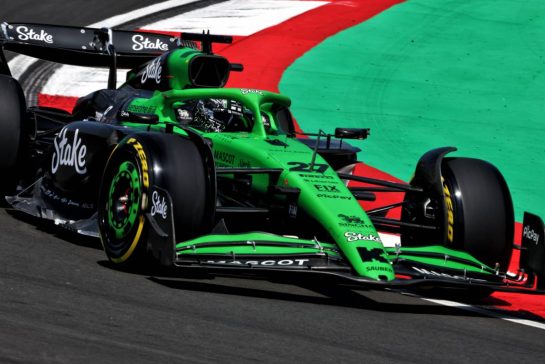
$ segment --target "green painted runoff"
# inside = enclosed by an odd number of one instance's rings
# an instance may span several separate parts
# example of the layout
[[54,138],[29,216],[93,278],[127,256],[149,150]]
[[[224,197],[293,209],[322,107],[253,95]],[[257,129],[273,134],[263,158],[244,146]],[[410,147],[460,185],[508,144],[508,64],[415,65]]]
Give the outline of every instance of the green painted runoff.
[[451,145],[460,148],[453,156],[466,156],[488,160],[502,171],[510,187],[515,204],[517,221],[522,221],[522,211],[527,210],[545,216],[545,1],[511,0],[408,0],[367,21],[329,38],[296,61],[284,74],[280,84],[280,91],[292,97],[294,116],[305,131],[323,130],[332,131],[335,126],[370,127],[373,135],[367,140],[356,144],[363,148],[359,159],[405,180],[410,178],[417,160],[424,152],[435,147]]

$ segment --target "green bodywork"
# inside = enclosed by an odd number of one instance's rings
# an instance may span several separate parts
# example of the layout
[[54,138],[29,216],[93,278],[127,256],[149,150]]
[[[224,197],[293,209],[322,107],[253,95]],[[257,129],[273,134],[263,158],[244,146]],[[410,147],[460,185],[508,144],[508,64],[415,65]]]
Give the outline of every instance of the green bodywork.
[[[392,263],[397,258],[454,269],[464,269],[493,274],[493,270],[467,254],[437,246],[420,248],[435,254],[440,258],[421,257],[410,254],[415,248],[396,252],[391,249],[385,249],[373,224],[359,203],[336,173],[320,155],[316,155],[312,168],[313,150],[280,129],[275,113],[270,111],[276,108],[289,108],[291,101],[287,96],[260,90],[218,88],[184,88],[185,75],[171,82],[173,89],[165,92],[156,91],[151,98],[134,98],[126,110],[134,112],[153,114],[159,116],[159,123],[151,125],[133,122],[122,122],[124,126],[145,130],[163,130],[171,123],[174,133],[184,136],[188,136],[175,115],[175,109],[190,100],[207,99],[226,99],[240,102],[252,116],[246,118],[249,130],[233,132],[205,132],[193,129],[212,142],[216,167],[257,168],[279,168],[283,170],[276,182],[279,187],[299,188],[298,209],[304,211],[322,225],[334,241],[305,240],[259,232],[229,235],[207,235],[188,241],[177,242],[176,249],[180,254],[229,256],[227,255],[269,255],[276,258],[296,254],[322,254],[333,260],[344,260],[351,268],[354,275],[374,280],[390,281],[396,278]],[[252,181],[252,190],[265,193],[271,182],[269,175],[255,175]],[[193,50],[181,50],[172,53],[178,58],[185,53],[189,58],[196,54]],[[282,242],[277,246],[260,246],[251,243],[255,241]],[[367,249],[374,258],[367,261],[362,260],[361,249]],[[215,248],[210,242],[241,242]],[[344,215],[355,218],[356,223],[348,223],[339,216]],[[268,124],[264,125],[262,116],[268,117]],[[177,73],[183,75],[183,62]],[[443,257],[458,257],[457,262]],[[467,264],[460,264],[464,260],[468,260]]]

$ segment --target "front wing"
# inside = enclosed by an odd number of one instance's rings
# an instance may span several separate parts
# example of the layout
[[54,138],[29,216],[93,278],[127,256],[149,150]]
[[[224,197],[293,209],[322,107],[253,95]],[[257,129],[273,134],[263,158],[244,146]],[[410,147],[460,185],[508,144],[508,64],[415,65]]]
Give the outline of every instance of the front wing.
[[[356,275],[335,244],[311,240],[307,240],[292,236],[283,236],[261,232],[253,232],[240,234],[214,233],[183,242],[177,242],[174,230],[174,223],[170,215],[165,218],[151,215],[149,212],[146,216],[151,226],[148,248],[163,264],[170,265],[187,270],[204,270],[211,273],[246,274],[265,276],[281,275],[314,276],[333,279],[342,283],[362,288],[376,289],[420,287],[435,287],[480,289],[539,294],[545,294],[545,274],[543,269],[545,261],[545,228],[540,218],[530,214],[525,215],[523,240],[520,269],[516,274],[501,272],[482,263],[467,253],[454,250],[441,246],[431,246],[411,248],[397,246],[386,250],[397,278],[390,281],[375,280]],[[153,187],[164,196],[172,211],[172,204],[168,191]]]

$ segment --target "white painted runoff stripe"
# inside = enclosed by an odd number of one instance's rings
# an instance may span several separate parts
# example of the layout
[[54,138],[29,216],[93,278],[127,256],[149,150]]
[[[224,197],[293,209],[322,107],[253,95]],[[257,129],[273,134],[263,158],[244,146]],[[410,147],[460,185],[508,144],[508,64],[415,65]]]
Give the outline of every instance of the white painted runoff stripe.
[[[108,69],[104,68],[94,68],[64,65],[55,70],[43,88],[40,93],[50,95],[55,95],[73,97],[81,97],[97,90],[107,88],[108,77],[109,73]],[[121,86],[126,81],[126,74],[128,70],[124,69],[118,69],[117,76],[117,87]]]
[[[324,1],[274,0],[232,0],[186,13],[144,26],[143,29],[172,31],[201,32],[205,29],[214,34],[223,34],[243,36],[250,35],[280,23],[305,12],[328,3]],[[78,97],[106,87],[107,83],[108,73],[107,69],[97,69],[73,66],[62,66],[53,73],[41,93],[46,94]],[[111,19],[118,19],[121,23],[131,20],[118,16],[92,25],[101,26],[107,24],[114,27],[116,22]],[[125,80],[127,70],[119,70],[117,78],[119,87]],[[146,8],[149,14],[158,11],[151,6]]]
[[517,318],[510,316],[505,312],[499,312],[477,306],[474,306],[457,302],[447,300],[435,299],[424,298],[419,296],[415,296],[421,299],[437,304],[460,309],[488,316],[523,325],[545,330],[545,324],[538,322],[530,320]]
[[17,55],[8,62],[8,63],[12,76],[17,79],[34,63],[39,60],[36,58],[23,55]]
[[113,27],[117,26],[121,24],[127,23],[132,20],[136,19],[165,10],[184,5],[196,2],[198,0],[171,0],[155,4],[126,13],[109,18],[90,25],[88,27]]
[[266,0],[230,0],[216,5],[192,11],[147,25],[145,28],[185,32],[200,32],[207,30],[214,34],[223,34],[243,36],[248,36],[258,31],[281,23],[293,17],[328,3],[324,1]]

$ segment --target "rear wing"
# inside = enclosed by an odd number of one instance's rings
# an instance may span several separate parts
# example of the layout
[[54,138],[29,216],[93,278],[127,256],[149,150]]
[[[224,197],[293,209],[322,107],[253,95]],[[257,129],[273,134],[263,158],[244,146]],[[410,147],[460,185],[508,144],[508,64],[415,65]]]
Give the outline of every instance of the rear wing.
[[182,46],[197,48],[194,42],[185,41],[172,36],[145,32],[117,30],[105,28],[93,28],[26,23],[2,23],[0,31],[0,73],[10,75],[9,67],[3,51],[7,50],[53,62],[72,65],[94,67],[110,67],[108,88],[116,88],[116,68],[133,68],[150,61],[164,53]]
[[181,45],[179,38],[161,34],[132,31],[52,25],[24,23],[1,23],[0,42],[3,49],[54,62],[82,66],[107,67],[111,65],[112,52],[115,50],[118,68],[133,68]]
[[[232,43],[232,37],[219,35],[184,33],[180,38],[162,34],[134,31],[117,30],[106,28],[93,28],[27,23],[13,23],[9,24],[4,22],[0,26],[0,74],[12,75],[3,51],[7,50],[53,62],[72,65],[95,67],[109,67],[108,88],[114,89],[116,85],[116,71],[118,67],[132,69],[152,60],[164,53],[180,47],[198,48],[194,41],[200,41],[203,54],[212,54],[212,43]],[[236,71],[242,71],[242,65],[236,64],[230,64],[230,69]]]

